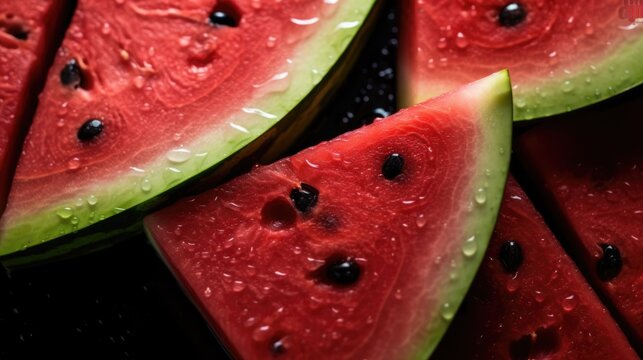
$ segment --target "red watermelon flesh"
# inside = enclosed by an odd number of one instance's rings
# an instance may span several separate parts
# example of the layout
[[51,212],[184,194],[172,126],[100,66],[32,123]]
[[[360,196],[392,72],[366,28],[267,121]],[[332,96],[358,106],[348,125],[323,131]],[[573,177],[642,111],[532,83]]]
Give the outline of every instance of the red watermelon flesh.
[[638,359],[621,330],[605,308],[573,262],[566,254],[515,180],[509,178],[498,221],[485,258],[477,276],[457,316],[431,359],[596,359],[615,360]]
[[541,117],[568,111],[604,99],[643,83],[643,27],[634,20],[643,12],[641,1],[607,0],[522,0],[518,1],[500,0],[404,0],[400,65],[401,79],[401,99],[404,104],[415,103],[429,97],[438,95],[457,86],[499,69],[508,68],[511,73],[514,93],[514,120],[521,120]]
[[0,3],[0,216],[4,210],[19,149],[21,133],[30,119],[31,109],[35,104],[37,86],[46,70],[45,68],[48,51],[55,39],[56,25],[60,24],[65,2],[53,0],[5,0]]
[[643,133],[642,98],[638,96],[615,105],[582,112],[569,119],[536,127],[518,138],[517,154],[521,164],[534,186],[540,187],[542,198],[552,215],[553,220],[565,234],[561,239],[574,255],[585,274],[597,290],[615,310],[625,329],[631,332],[636,348],[643,351],[643,143],[640,138]]
[[[131,226],[169,191],[222,164],[243,148],[251,151],[260,145],[245,147],[258,138],[265,143],[273,141],[270,154],[285,146],[307,123],[323,99],[351,63],[353,54],[346,50],[365,35],[361,29],[375,10],[375,0],[342,1],[300,0],[296,1],[214,0],[175,1],[167,0],[126,0],[106,1],[80,0],[64,40],[52,67],[18,165],[6,212],[0,224],[0,255],[12,254],[69,234],[65,248],[54,249],[64,252],[118,232],[131,231]],[[85,236],[71,234],[131,209],[130,213],[97,231],[88,230]],[[279,121],[304,100],[311,103],[283,122]],[[68,81],[63,80],[63,71],[68,71]],[[336,62],[338,67],[327,77]]]
[[252,172],[207,193],[184,200],[145,219],[145,226],[152,241],[230,351],[242,359],[263,359],[275,357],[322,359],[367,359],[427,358],[450,322],[477,269],[493,227],[505,181],[511,128],[511,103],[507,73],[499,73],[447,95],[403,111],[391,117]]

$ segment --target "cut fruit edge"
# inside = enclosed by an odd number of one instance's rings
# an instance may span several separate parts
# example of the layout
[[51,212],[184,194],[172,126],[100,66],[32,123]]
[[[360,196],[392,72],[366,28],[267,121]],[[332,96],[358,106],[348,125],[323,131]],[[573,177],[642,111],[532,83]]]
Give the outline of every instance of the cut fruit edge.
[[[512,128],[512,91],[508,70],[503,70],[459,89],[463,95],[459,100],[470,105],[471,114],[477,114],[482,141],[477,150],[478,157],[472,170],[471,194],[466,194],[465,198],[470,199],[459,215],[462,219],[462,237],[466,241],[475,241],[478,250],[469,257],[462,255],[455,269],[459,268],[458,281],[453,281],[447,276],[443,279],[444,291],[439,295],[442,304],[449,304],[453,316],[459,307],[472,282],[483,259],[496,222],[503,196],[508,172],[511,148]],[[432,334],[424,346],[419,349],[412,358],[425,359],[433,352],[451,322],[445,320],[439,310],[429,322],[427,332]]]
[[[6,267],[19,267],[28,265],[32,262],[46,261],[51,256],[61,257],[87,244],[116,236],[140,231],[140,227],[132,224],[161,203],[166,202],[167,192],[194,182],[202,172],[218,169],[216,175],[222,176],[220,166],[228,169],[234,167],[230,163],[242,160],[238,154],[248,155],[246,148],[259,147],[258,140],[267,141],[284,138],[279,134],[275,134],[273,129],[284,125],[280,120],[288,117],[299,108],[308,118],[293,116],[291,128],[296,127],[300,132],[314,115],[314,111],[297,105],[308,102],[318,106],[318,100],[311,98],[313,94],[323,98],[328,97],[339,74],[344,74],[356,58],[355,48],[363,41],[378,12],[378,3],[371,0],[358,0],[347,6],[340,6],[335,15],[322,25],[318,31],[298,47],[293,57],[292,82],[285,92],[277,94],[273,93],[258,99],[252,99],[232,118],[221,122],[230,124],[229,128],[211,132],[186,145],[194,155],[193,161],[173,165],[179,172],[190,175],[167,182],[167,154],[161,155],[145,167],[150,170],[143,174],[136,170],[116,176],[114,182],[108,185],[95,184],[78,191],[72,199],[32,211],[12,209],[10,204],[0,223],[0,260]],[[44,249],[42,243],[64,237],[62,246]],[[71,218],[61,219],[59,212],[73,209],[76,224],[71,223]],[[100,199],[92,205],[88,201],[79,208],[76,204],[77,199]],[[101,227],[101,223],[112,218],[120,218],[114,221],[118,226]],[[19,253],[35,245],[40,249],[32,255]],[[151,191],[140,191],[143,180]],[[326,45],[320,49],[320,42]]]
[[[601,61],[594,62],[587,60],[581,65],[569,70],[569,74],[565,77],[544,79],[527,87],[514,84],[514,121],[522,121],[546,117],[582,108],[607,99],[643,84],[643,46],[643,35],[623,43],[607,57]],[[457,85],[447,81],[439,82],[434,79],[418,79],[413,70],[414,66],[422,66],[418,64],[412,64],[412,60],[403,56],[400,61],[399,72],[399,97],[401,106],[407,106],[426,98],[440,95],[444,90],[453,88]],[[562,91],[571,84],[574,88],[567,92]],[[589,84],[586,79],[591,79]]]
[[[476,149],[472,153],[470,182],[463,187],[470,190],[455,197],[458,205],[449,221],[457,225],[458,232],[449,235],[458,240],[449,241],[449,246],[453,246],[454,261],[445,267],[443,275],[434,287],[441,290],[427,298],[428,317],[416,319],[416,331],[413,335],[418,341],[411,349],[407,349],[409,358],[425,359],[431,354],[446,331],[450,321],[444,318],[441,306],[449,303],[449,311],[455,313],[473,280],[483,258],[497,218],[508,173],[512,126],[511,88],[507,71],[502,71],[457,90],[457,95],[451,97],[447,94],[433,104],[425,105],[431,110],[447,113],[451,105],[463,103],[463,108],[477,129]],[[198,298],[184,278],[172,265],[163,249],[154,239],[154,225],[159,221],[149,216],[144,221],[145,232],[160,256],[206,319],[212,318],[199,303]],[[475,240],[476,249],[474,253],[464,254],[462,246],[469,239]],[[449,278],[449,272],[458,272],[457,280]],[[481,188],[485,198],[475,200]],[[344,136],[330,141],[344,141]],[[218,329],[213,328],[214,332],[221,335]],[[306,149],[299,154],[305,157]]]

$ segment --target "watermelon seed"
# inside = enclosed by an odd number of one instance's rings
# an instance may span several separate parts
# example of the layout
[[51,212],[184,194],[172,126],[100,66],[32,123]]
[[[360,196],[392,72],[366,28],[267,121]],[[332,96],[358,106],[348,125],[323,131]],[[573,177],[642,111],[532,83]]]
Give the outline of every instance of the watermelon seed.
[[358,263],[353,259],[349,257],[335,255],[328,258],[323,266],[315,272],[318,278],[320,276],[323,282],[339,286],[347,286],[352,285],[358,281],[361,274],[361,269]]
[[297,210],[303,213],[307,213],[311,211],[316,205],[318,201],[319,193],[317,189],[312,186],[302,182],[300,188],[291,189],[290,196]]
[[499,258],[501,263],[506,271],[510,273],[515,273],[521,265],[523,261],[523,254],[522,249],[518,242],[514,240],[509,240],[502,244],[500,251]]
[[82,71],[76,59],[72,59],[67,62],[63,68],[60,73],[60,80],[63,85],[75,88],[81,86],[83,79]]
[[499,22],[501,26],[508,27],[512,27],[517,25],[523,22],[527,15],[526,10],[522,4],[517,2],[513,2],[506,5],[500,10],[499,15]]
[[209,17],[209,23],[216,27],[238,27],[240,20],[240,13],[238,9],[233,4],[226,2],[220,2],[217,6],[211,13]]
[[100,135],[104,129],[104,123],[99,119],[90,119],[85,122],[79,129],[77,135],[78,139],[84,142],[90,141],[94,139]]
[[263,206],[261,213],[261,221],[263,225],[274,231],[284,230],[295,225],[297,214],[289,201],[282,197],[278,197],[270,201]]
[[603,250],[603,257],[598,261],[597,265],[597,269],[598,277],[603,281],[608,281],[614,279],[620,272],[622,268],[622,262],[621,255],[619,249],[614,245],[608,244],[602,246]]
[[286,347],[282,339],[278,339],[278,340],[273,341],[271,345],[271,350],[273,354],[278,355],[282,354],[286,352]]
[[386,180],[393,180],[398,176],[402,174],[404,167],[404,159],[401,154],[397,153],[390,153],[386,158],[382,167],[382,174]]

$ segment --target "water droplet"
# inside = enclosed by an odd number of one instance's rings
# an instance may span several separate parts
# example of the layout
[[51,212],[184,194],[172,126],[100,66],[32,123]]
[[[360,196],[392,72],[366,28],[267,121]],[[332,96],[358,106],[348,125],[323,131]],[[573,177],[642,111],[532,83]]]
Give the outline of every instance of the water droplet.
[[545,298],[544,295],[541,291],[536,290],[535,293],[534,298],[536,302],[541,303],[543,302]]
[[206,288],[203,293],[206,298],[207,298],[211,297],[212,293],[212,291],[210,287],[206,287]]
[[486,192],[484,188],[479,188],[476,192],[474,196],[475,202],[479,205],[483,205],[486,203],[487,199]]
[[275,46],[277,38],[274,36],[269,36],[266,42],[266,46],[270,48],[273,48]]
[[445,37],[441,37],[438,42],[437,47],[440,49],[445,49],[447,46],[447,39]]
[[258,327],[253,331],[252,337],[254,341],[264,341],[268,339],[269,338],[270,326],[268,325],[263,325]]
[[454,310],[451,305],[447,302],[442,305],[441,311],[441,315],[443,319],[447,321],[451,321],[453,318],[455,314]]
[[65,220],[70,218],[73,214],[73,209],[70,207],[65,207],[60,209],[56,212],[57,214],[60,218]]
[[424,214],[418,214],[416,218],[416,224],[418,228],[422,228],[426,225],[427,221],[427,220]]
[[167,185],[171,185],[175,183],[181,179],[182,177],[182,171],[176,168],[170,167],[166,167],[164,170],[163,174],[163,178],[165,182]]
[[499,147],[499,154],[502,155],[505,153],[505,148],[503,147]]
[[585,34],[588,35],[588,36],[593,34],[594,33],[594,29],[590,21],[585,24]]
[[141,182],[140,186],[142,191],[144,192],[148,192],[151,190],[152,186],[151,182],[149,179],[145,178],[141,180]]
[[246,287],[245,283],[239,280],[237,280],[233,282],[232,289],[233,292],[239,292],[243,291]]
[[468,41],[462,32],[458,32],[456,36],[456,46],[459,48],[463,49],[467,47],[469,43],[468,42]]
[[400,300],[401,300],[403,296],[402,297],[401,289],[396,289],[395,293],[394,294],[395,299]]
[[512,293],[518,290],[520,286],[520,282],[517,280],[517,276],[513,276],[508,280],[506,284],[506,288],[508,292]]
[[477,245],[475,236],[470,236],[472,237],[467,238],[463,246],[462,251],[463,255],[467,257],[471,257],[475,255],[477,251]]
[[137,76],[133,79],[133,83],[135,87],[139,89],[143,88],[143,87],[145,83],[145,78],[142,76]]
[[77,225],[79,222],[79,218],[77,216],[73,216],[70,221],[72,225]]
[[189,160],[192,155],[192,153],[189,149],[183,148],[177,148],[171,150],[167,152],[166,157],[170,162],[178,164],[183,163]]
[[566,80],[565,82],[564,80],[562,87],[562,91],[565,93],[569,93],[573,91],[574,90],[574,86],[572,82],[570,80]]
[[244,326],[247,327],[251,327],[257,323],[257,319],[254,317],[248,317],[244,322]]
[[269,113],[257,108],[251,108],[246,107],[242,108],[242,111],[248,114],[258,115],[264,118],[269,119],[277,119],[277,116]]
[[565,311],[569,312],[575,309],[578,304],[578,299],[576,295],[572,294],[570,294],[562,300],[562,307]]
[[68,169],[71,170],[75,170],[79,168],[80,166],[80,159],[76,157],[75,157],[68,161]]
[[94,195],[89,195],[87,199],[87,203],[91,206],[93,206],[97,204],[98,200],[96,196]]
[[516,107],[521,109],[526,107],[526,101],[522,98],[516,98],[514,104],[515,102]]

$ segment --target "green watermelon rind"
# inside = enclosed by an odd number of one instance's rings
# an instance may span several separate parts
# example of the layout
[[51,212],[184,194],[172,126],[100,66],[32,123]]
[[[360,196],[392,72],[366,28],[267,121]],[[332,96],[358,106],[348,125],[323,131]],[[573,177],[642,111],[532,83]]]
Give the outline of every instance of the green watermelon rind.
[[[474,235],[477,248],[473,256],[466,256],[462,253],[451,258],[456,261],[451,271],[458,277],[443,276],[441,293],[437,295],[443,305],[448,304],[452,317],[460,305],[469,288],[482,261],[494,228],[500,207],[508,174],[511,148],[513,107],[512,102],[512,89],[508,71],[503,70],[475,83],[473,87],[466,90],[471,92],[470,104],[480,107],[477,113],[480,117],[477,121],[480,131],[480,143],[476,153],[479,155],[472,170],[471,194],[464,194],[466,207],[460,209],[461,228],[462,232],[458,238],[462,242]],[[427,320],[426,342],[420,345],[412,358],[417,359],[427,359],[434,350],[450,324],[450,319],[445,319],[443,309],[433,312],[433,318]],[[475,197],[478,189],[483,189],[486,198],[483,204],[476,202]],[[456,247],[460,249],[460,242]]]
[[[643,84],[643,36],[628,38],[612,50],[610,55],[602,58],[594,59],[582,59],[572,68],[564,70],[559,74],[555,74],[537,81],[533,81],[526,84],[514,84],[513,92],[514,100],[514,122],[543,118],[588,106],[607,99]],[[409,63],[410,59],[402,56],[399,71],[400,105],[405,106],[418,102],[427,97],[437,96],[450,88],[454,84],[444,84],[434,78],[419,79],[413,72],[413,66]],[[629,30],[632,31],[641,31],[641,29]],[[500,60],[499,66],[503,66]]]
[[[225,172],[251,153],[248,149],[258,150],[262,144],[268,143],[274,145],[262,155],[274,158],[286,144],[285,134],[291,137],[306,126],[318,110],[321,99],[327,100],[340,77],[344,75],[356,57],[358,48],[364,41],[377,13],[379,1],[374,0],[356,0],[347,5],[340,5],[333,16],[320,25],[319,30],[302,43],[291,58],[293,62],[290,87],[282,93],[272,93],[247,105],[234,117],[226,122],[234,124],[226,129],[219,129],[203,136],[187,146],[194,155],[190,161],[180,164],[169,163],[164,153],[156,161],[147,165],[144,173],[134,169],[114,175],[116,182],[92,184],[85,189],[79,189],[73,199],[20,214],[6,213],[0,224],[0,260],[6,267],[18,267],[46,261],[53,257],[64,257],[74,253],[83,253],[86,244],[100,249],[103,245],[96,242],[142,231],[139,223],[143,216],[164,203],[181,189],[202,179],[216,169],[215,178],[226,177]],[[64,220],[59,213],[70,208],[74,214]],[[150,192],[142,191],[142,181],[150,182]],[[98,201],[93,205],[88,203],[89,198]],[[185,175],[179,178],[175,169]],[[239,131],[240,127],[246,128],[247,132]]]
[[569,75],[565,75],[561,77],[544,79],[539,83],[532,83],[525,89],[520,88],[514,89],[514,120],[519,121],[546,117],[580,108],[602,101],[631,89],[643,83],[643,33],[642,36],[632,39],[622,44],[607,57],[594,63],[588,61],[583,65],[569,71]]

